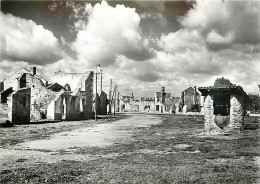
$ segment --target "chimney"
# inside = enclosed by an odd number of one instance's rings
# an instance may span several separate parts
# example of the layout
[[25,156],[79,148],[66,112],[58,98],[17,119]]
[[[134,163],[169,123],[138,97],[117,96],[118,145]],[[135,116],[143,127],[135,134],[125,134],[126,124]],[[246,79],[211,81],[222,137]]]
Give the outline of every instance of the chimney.
[[161,87],[161,92],[164,93],[165,93],[165,87]]
[[36,67],[31,67],[31,71],[32,75],[36,75]]
[[194,88],[194,104],[197,104],[197,90],[195,85]]
[[165,101],[166,94],[165,91],[165,87],[162,87],[161,92],[162,102],[164,105]]

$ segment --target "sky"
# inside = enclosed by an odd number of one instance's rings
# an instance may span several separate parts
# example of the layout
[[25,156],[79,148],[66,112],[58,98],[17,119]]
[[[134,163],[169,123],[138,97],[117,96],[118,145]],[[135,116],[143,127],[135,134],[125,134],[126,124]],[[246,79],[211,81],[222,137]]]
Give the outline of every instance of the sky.
[[222,0],[206,1],[200,0],[196,1],[70,1],[1,1],[0,24],[0,44],[1,51],[0,82],[22,67],[36,66],[38,74],[42,76],[50,82],[53,80],[54,72],[58,71],[82,73],[86,71],[95,70],[99,63],[103,71],[103,89],[108,92],[111,78],[121,94],[127,95],[133,92],[136,97],[146,96],[151,97],[164,86],[167,92],[171,92],[173,96],[180,96],[180,92],[191,86],[208,86],[213,85],[216,78],[224,77],[229,79],[232,83],[242,86],[247,93],[258,93],[260,80],[260,1],[228,1]]

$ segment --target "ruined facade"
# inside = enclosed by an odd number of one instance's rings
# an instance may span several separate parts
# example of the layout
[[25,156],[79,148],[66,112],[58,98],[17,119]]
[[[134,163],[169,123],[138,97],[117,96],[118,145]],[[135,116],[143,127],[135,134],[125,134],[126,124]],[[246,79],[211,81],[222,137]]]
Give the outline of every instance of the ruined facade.
[[142,112],[154,112],[155,110],[155,100],[156,99],[147,97],[145,98],[146,97],[141,97],[138,104],[140,108],[139,107],[141,113]]
[[181,94],[179,106],[179,110],[183,112],[181,113],[194,112],[200,112],[201,110],[201,99],[200,101],[201,96],[199,92],[197,90],[195,85],[194,89],[193,87],[190,87],[181,92]]
[[165,91],[165,87],[162,87],[161,92],[156,92],[155,95],[155,112],[162,113],[171,113],[173,112],[174,104],[173,99],[172,101],[171,93],[166,93]]
[[118,108],[118,112],[134,112],[161,113],[172,113],[174,110],[174,103],[176,102],[175,98],[171,97],[171,94],[165,92],[165,88],[163,87],[161,92],[156,92],[155,94],[155,98],[147,97],[141,97],[140,99],[136,100],[134,98],[133,94],[128,96],[123,96],[119,99]]
[[119,111],[117,112],[133,112],[134,110],[135,103],[134,98],[134,96],[133,95],[129,96],[131,95],[124,95],[120,97],[118,107],[119,105]]
[[232,85],[234,86],[214,87],[215,86],[207,87],[203,87],[199,88],[200,91],[205,98],[204,105],[205,126],[205,130],[208,132],[236,131],[243,130],[244,126],[244,113],[246,106],[248,97],[241,86]]
[[93,118],[93,78],[94,72],[77,73],[73,73],[55,72],[55,82],[59,84],[67,90],[55,98],[52,103],[48,109],[48,111],[52,118],[55,118],[55,120],[62,120],[60,119],[69,120],[79,120]]

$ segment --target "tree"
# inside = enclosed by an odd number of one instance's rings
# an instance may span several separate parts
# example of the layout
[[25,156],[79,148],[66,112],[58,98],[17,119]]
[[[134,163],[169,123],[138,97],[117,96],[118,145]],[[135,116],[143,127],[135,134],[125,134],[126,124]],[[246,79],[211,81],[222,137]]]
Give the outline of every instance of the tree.
[[217,78],[214,83],[214,87],[230,87],[235,85],[229,81],[229,80],[224,78],[224,77],[220,78]]
[[253,94],[249,94],[248,97],[249,97],[248,110],[254,113],[259,112],[260,110],[260,97],[257,95]]

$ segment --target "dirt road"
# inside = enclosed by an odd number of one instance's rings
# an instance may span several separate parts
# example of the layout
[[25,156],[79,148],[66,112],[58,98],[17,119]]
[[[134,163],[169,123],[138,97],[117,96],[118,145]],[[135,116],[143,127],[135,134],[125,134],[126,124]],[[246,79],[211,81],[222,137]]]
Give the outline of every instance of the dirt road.
[[[132,136],[134,131],[136,131],[140,128],[148,128],[152,125],[159,124],[162,120],[158,116],[150,115],[144,115],[136,114],[134,115],[128,114],[125,119],[121,119],[116,121],[94,125],[91,127],[76,128],[75,130],[62,132],[54,134],[47,138],[41,138],[40,136],[38,140],[36,140],[18,144],[14,146],[7,148],[1,150],[0,160],[3,166],[15,166],[18,160],[23,160],[25,165],[27,161],[30,164],[34,164],[40,162],[54,163],[63,160],[91,160],[99,157],[94,157],[90,155],[86,155],[76,154],[75,151],[80,148],[95,147],[101,147],[110,146],[114,144],[119,144],[125,143],[131,141]],[[60,154],[61,152],[67,154]]]

